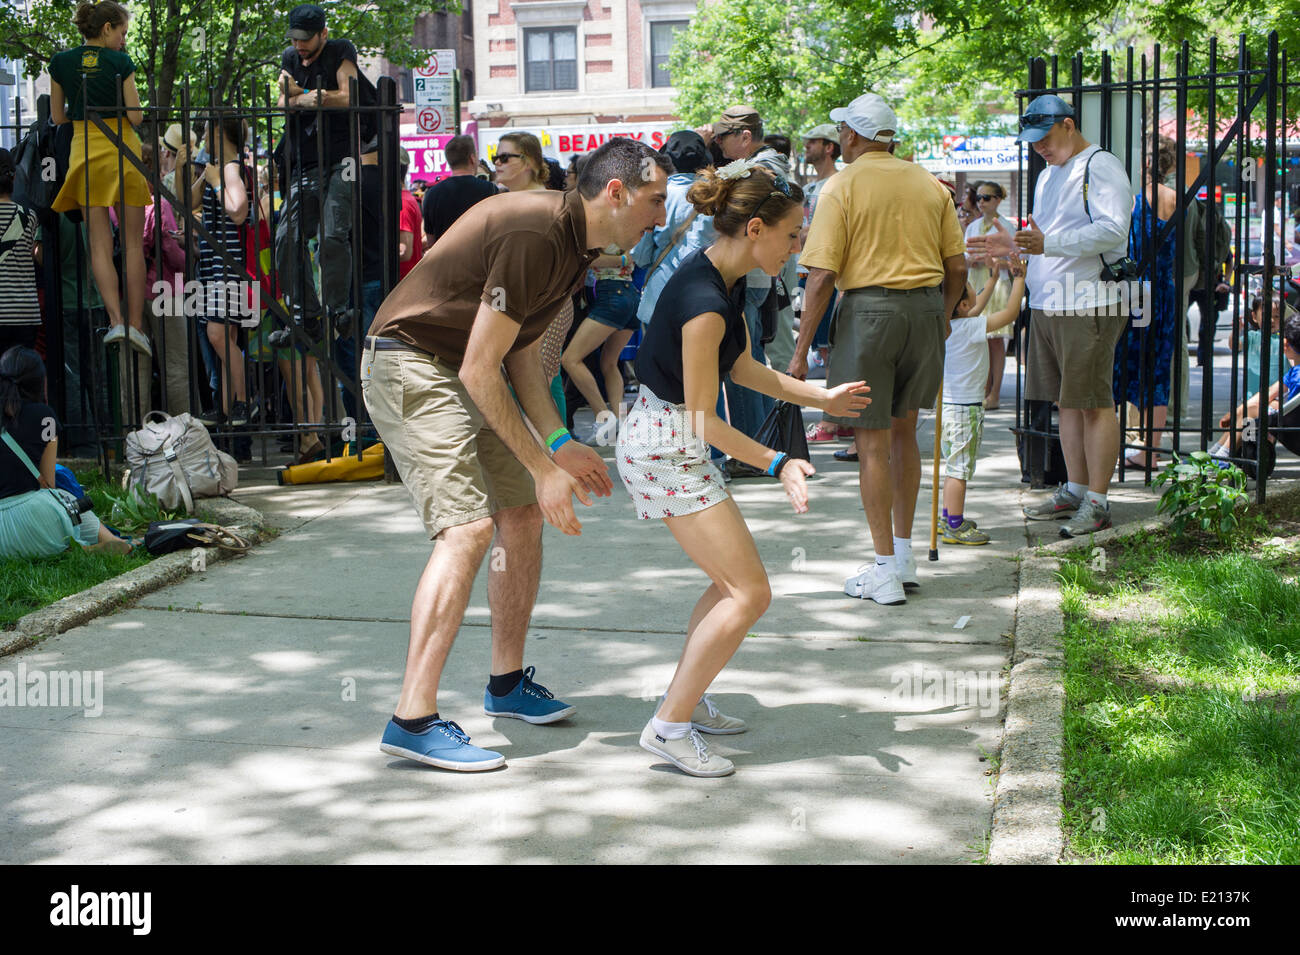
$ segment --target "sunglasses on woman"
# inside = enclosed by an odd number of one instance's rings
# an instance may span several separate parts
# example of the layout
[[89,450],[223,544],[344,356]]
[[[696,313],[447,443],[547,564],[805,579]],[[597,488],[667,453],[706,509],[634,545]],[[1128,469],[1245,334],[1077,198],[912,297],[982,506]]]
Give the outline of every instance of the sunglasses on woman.
[[493,163],[498,165],[503,164],[511,159],[522,158],[521,154],[513,154],[501,152],[498,152],[493,159]]

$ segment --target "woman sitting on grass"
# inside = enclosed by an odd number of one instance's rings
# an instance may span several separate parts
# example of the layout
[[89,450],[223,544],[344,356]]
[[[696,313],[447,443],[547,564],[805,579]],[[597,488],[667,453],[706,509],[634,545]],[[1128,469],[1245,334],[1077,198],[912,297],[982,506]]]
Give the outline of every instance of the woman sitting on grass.
[[89,509],[73,520],[71,513],[77,510],[77,499],[67,491],[54,489],[58,425],[53,410],[45,401],[45,367],[39,355],[28,347],[14,346],[0,356],[0,490],[0,557],[45,557],[64,552],[73,538],[88,550],[127,554],[132,546],[111,533]]

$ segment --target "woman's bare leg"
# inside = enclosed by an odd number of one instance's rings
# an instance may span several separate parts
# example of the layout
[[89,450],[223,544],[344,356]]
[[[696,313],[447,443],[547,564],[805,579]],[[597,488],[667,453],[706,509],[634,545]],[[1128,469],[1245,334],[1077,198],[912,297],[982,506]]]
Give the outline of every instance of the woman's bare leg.
[[81,211],[88,228],[88,245],[92,273],[111,326],[122,325],[123,319],[119,289],[119,278],[113,260],[113,247],[112,226],[108,207],[82,207]]
[[634,333],[632,329],[614,330],[606,340],[602,349],[600,363],[608,406],[610,410],[617,414],[619,406],[623,401],[624,384],[619,365],[619,357],[624,348],[631,339]]
[[597,386],[593,375],[589,372],[584,363],[585,358],[615,332],[613,328],[591,319],[585,319],[576,332],[561,357],[561,365],[596,415],[609,409]]
[[1006,353],[1006,338],[995,337],[988,340],[990,363],[986,392],[986,407],[995,408],[999,405],[999,399],[1005,367]]
[[229,412],[232,401],[247,401],[245,379],[244,354],[238,345],[237,330],[235,326],[209,321],[207,325],[208,337],[221,366],[220,377],[223,412]]
[[147,275],[143,249],[143,238],[144,208],[128,205],[120,208],[119,219],[122,224],[121,230],[127,306],[126,315],[130,324],[143,332],[146,328],[144,318],[145,312]]
[[695,706],[754,624],[766,610],[771,600],[770,586],[755,544],[733,499],[729,499],[698,513],[663,519],[685,552],[713,580],[694,608],[679,665],[656,717],[666,722],[689,722]]

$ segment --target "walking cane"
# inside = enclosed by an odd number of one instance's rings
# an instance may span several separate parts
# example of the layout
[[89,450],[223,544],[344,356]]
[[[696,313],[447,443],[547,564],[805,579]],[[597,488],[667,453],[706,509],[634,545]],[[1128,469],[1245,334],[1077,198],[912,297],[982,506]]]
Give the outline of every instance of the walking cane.
[[938,561],[938,524],[940,487],[939,482],[940,442],[942,419],[943,384],[941,380],[936,402],[936,413],[934,429],[933,472],[932,503],[931,510],[931,530],[929,556],[929,561]]

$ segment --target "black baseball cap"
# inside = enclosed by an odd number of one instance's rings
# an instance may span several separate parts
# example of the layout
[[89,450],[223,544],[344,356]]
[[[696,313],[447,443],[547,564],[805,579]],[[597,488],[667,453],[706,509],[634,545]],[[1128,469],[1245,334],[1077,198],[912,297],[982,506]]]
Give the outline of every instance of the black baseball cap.
[[662,153],[670,159],[677,173],[686,173],[691,174],[712,163],[712,157],[702,137],[693,130],[680,130],[672,134],[663,148]]
[[288,23],[288,38],[299,40],[308,40],[320,33],[326,28],[326,14],[323,8],[315,4],[301,4],[292,9],[289,14]]

